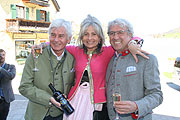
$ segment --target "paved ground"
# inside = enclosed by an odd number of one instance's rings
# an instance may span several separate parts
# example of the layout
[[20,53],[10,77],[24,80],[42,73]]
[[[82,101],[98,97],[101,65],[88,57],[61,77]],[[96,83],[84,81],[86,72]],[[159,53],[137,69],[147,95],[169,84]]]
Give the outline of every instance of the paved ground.
[[15,98],[16,100],[11,103],[10,109],[7,120],[24,120],[24,116],[28,101],[25,97],[21,96],[22,95],[15,94]]

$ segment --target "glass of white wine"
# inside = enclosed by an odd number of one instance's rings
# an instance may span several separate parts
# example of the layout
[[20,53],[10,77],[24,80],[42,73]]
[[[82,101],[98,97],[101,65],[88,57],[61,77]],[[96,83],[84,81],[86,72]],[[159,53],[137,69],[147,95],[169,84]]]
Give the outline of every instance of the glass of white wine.
[[35,64],[34,62],[35,66],[36,67],[32,69],[34,73],[35,72],[39,71],[39,69],[37,67],[38,58],[40,54],[40,48],[34,48],[35,54],[34,60]]
[[[115,87],[113,90],[113,101],[115,102],[116,101],[120,101],[121,99],[120,88],[119,87]],[[117,112],[116,111],[116,115],[114,120],[120,120],[120,118]]]

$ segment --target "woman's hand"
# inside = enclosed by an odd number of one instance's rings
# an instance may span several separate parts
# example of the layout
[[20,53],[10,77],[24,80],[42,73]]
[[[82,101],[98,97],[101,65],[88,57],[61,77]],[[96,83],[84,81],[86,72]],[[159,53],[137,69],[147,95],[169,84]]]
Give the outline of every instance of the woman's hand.
[[[138,59],[136,55],[137,54],[138,54],[147,59],[149,59],[149,57],[145,55],[145,54],[149,54],[149,53],[141,49],[142,48],[138,45],[137,44],[135,41],[130,41],[128,45],[128,48],[131,53],[133,56],[137,64],[138,60]],[[144,54],[142,53],[146,53]]]

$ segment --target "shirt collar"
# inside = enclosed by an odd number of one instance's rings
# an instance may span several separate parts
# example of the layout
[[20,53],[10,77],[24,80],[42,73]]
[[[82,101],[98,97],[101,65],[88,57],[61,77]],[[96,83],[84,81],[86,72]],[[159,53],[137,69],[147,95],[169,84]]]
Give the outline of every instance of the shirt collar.
[[116,50],[115,54],[115,57],[121,56],[125,56],[129,54],[131,52],[128,50],[124,50],[126,51],[122,51],[119,55]]
[[64,55],[64,52],[59,56],[56,55],[52,48],[51,49],[51,50],[53,54],[54,55],[55,55],[58,61],[61,60]]

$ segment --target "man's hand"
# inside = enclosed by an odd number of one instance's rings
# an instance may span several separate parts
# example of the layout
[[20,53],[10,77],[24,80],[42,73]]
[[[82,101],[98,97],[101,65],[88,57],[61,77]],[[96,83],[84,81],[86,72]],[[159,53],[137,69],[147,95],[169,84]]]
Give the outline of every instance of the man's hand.
[[142,53],[150,54],[149,53],[141,49],[140,46],[139,46],[135,43],[130,41],[129,45],[128,43],[128,48],[131,53],[133,56],[137,64],[138,60],[138,59],[136,55],[137,54],[138,54],[147,59],[149,59],[149,57]]
[[120,114],[128,114],[134,112],[138,109],[136,103],[131,101],[117,101],[119,102],[114,102],[114,107],[116,111]]
[[50,98],[50,102],[56,106],[57,107],[61,109],[61,104],[58,102],[52,97]]
[[43,48],[44,47],[40,44],[38,45],[32,45],[31,50],[32,53],[34,58],[35,58],[35,48],[40,48],[40,54],[42,54]]

